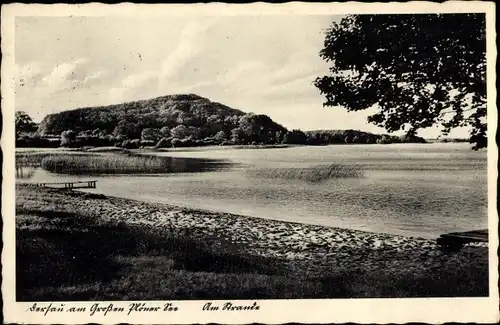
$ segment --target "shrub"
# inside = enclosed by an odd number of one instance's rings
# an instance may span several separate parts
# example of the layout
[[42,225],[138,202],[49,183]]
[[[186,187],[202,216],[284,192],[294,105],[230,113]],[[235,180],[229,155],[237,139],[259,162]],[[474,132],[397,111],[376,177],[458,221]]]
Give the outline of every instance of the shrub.
[[71,147],[76,139],[76,135],[75,131],[71,130],[66,130],[68,131],[63,131],[61,134],[61,146],[66,147]]
[[383,135],[383,136],[377,139],[376,143],[379,144],[388,144],[392,143],[391,139],[385,135]]
[[214,139],[219,142],[222,142],[226,140],[227,138],[227,136],[225,132],[223,131],[219,131],[216,135],[215,133]]
[[61,140],[57,138],[54,139],[50,138],[46,138],[37,136],[35,137],[21,137],[15,140],[15,146],[18,148],[56,148],[60,146],[60,144]]

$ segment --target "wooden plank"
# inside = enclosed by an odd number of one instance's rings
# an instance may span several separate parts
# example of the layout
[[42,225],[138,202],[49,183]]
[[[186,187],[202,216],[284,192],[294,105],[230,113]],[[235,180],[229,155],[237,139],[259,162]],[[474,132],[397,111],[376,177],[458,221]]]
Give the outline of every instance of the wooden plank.
[[[82,184],[87,183],[90,181],[74,181],[70,182],[43,182],[38,184],[55,185],[61,184],[59,185],[61,185],[73,183],[71,184]],[[92,180],[92,181],[89,182],[97,182],[97,181]]]
[[49,186],[57,188],[64,188],[68,189],[81,188],[96,188],[96,182],[98,181],[92,180],[90,181],[85,181],[65,182],[55,182],[39,183],[35,184],[38,186],[45,187]]

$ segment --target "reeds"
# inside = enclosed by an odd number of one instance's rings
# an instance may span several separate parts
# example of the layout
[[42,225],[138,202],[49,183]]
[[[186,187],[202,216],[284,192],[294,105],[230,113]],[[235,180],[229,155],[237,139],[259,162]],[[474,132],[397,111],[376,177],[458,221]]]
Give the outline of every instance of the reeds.
[[56,156],[60,155],[59,153],[47,152],[24,152],[22,153],[16,153],[15,162],[16,166],[23,167],[38,167],[40,166],[43,159],[47,157]]
[[48,156],[42,159],[41,164],[42,168],[51,172],[67,174],[93,174],[100,173],[104,174],[152,173],[160,173],[169,172],[171,168],[168,160],[161,157],[145,156],[110,155],[58,155]]
[[144,174],[167,173],[183,173],[202,172],[216,170],[224,168],[228,163],[216,160],[158,156],[136,155],[128,153],[115,153],[75,154],[62,154],[48,155],[42,158],[40,164],[41,168],[54,173],[79,175],[90,174]]
[[253,170],[248,172],[248,175],[254,177],[263,178],[297,180],[312,182],[319,182],[331,179],[342,178],[355,178],[363,176],[363,170],[358,166],[350,166],[339,164],[332,164],[328,165],[321,165],[305,168],[273,168]]

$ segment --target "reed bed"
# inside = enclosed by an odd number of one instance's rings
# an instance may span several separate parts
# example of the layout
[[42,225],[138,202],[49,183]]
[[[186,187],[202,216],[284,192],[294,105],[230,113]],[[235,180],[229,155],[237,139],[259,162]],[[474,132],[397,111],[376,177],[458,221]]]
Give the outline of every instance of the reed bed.
[[331,179],[344,178],[357,178],[363,176],[363,170],[358,166],[350,166],[339,164],[331,164],[329,165],[321,165],[305,168],[273,168],[253,170],[248,172],[248,176],[263,178],[297,180],[312,182],[319,182]]
[[[60,155],[64,155],[64,153],[52,152],[39,152],[35,151],[33,152],[26,152],[16,153],[15,162],[16,166],[25,167],[39,167],[44,159],[48,157],[55,157]],[[72,155],[76,155],[79,153],[71,153]]]
[[107,155],[106,155],[56,155],[43,158],[41,162],[41,167],[46,170],[56,173],[69,174],[90,174],[97,173],[110,174],[121,173],[125,174],[130,173],[163,173],[171,170],[168,160],[160,157],[144,156]]
[[222,168],[226,165],[224,162],[200,159],[140,155],[117,153],[113,153],[101,154],[98,153],[94,154],[81,154],[77,155],[69,154],[63,154],[48,156],[41,160],[41,167],[46,170],[54,173],[79,175],[90,174],[147,174],[170,173],[184,173],[209,171]]

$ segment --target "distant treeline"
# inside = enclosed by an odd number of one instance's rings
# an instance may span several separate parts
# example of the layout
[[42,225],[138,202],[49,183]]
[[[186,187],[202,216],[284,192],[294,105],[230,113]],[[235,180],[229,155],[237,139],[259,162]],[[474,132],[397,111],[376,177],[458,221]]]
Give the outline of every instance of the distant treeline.
[[379,135],[353,130],[328,130],[312,131],[288,130],[266,115],[248,114],[193,94],[167,96],[146,100],[101,107],[82,108],[49,115],[40,123],[36,132],[17,132],[16,147],[85,147],[117,146],[126,148],[155,147],[161,148],[218,145],[262,145],[285,144],[322,145],[328,144],[426,142],[420,137],[401,137],[386,135]]

